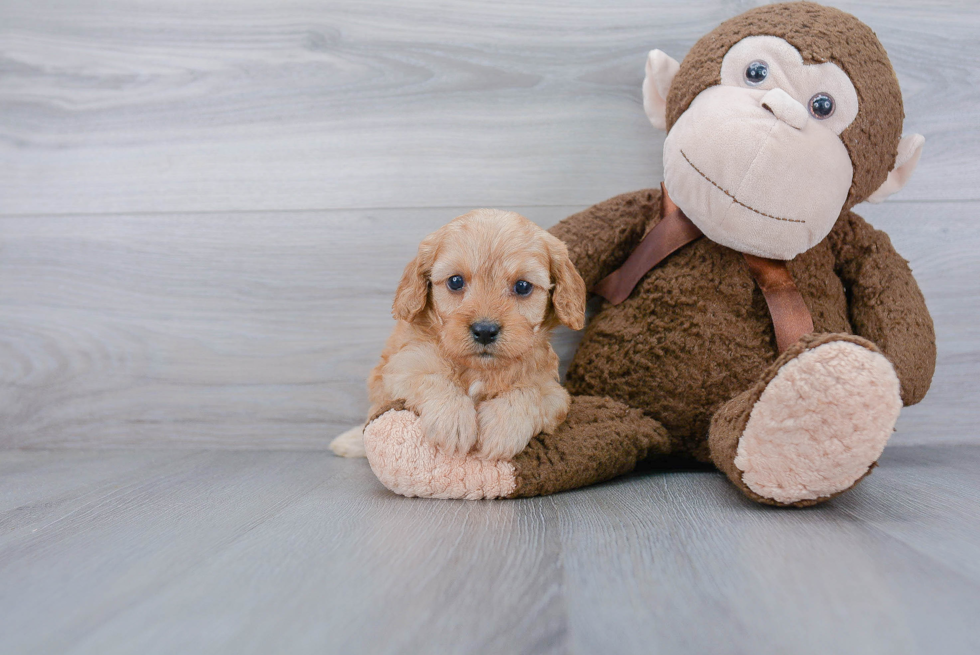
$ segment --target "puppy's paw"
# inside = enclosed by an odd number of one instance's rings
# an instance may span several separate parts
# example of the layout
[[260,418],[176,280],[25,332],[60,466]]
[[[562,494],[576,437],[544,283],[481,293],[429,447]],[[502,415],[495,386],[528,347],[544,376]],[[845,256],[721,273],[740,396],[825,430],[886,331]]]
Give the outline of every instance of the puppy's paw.
[[478,428],[476,412],[473,401],[469,397],[461,395],[446,401],[427,403],[420,408],[420,414],[422,429],[428,441],[451,454],[464,454],[470,451],[476,443],[478,435]]
[[330,444],[330,448],[335,455],[342,457],[353,458],[366,457],[365,449],[363,441],[363,430],[364,426],[360,425],[344,432],[333,440]]
[[523,450],[531,439],[536,434],[535,423],[529,412],[523,411],[521,407],[503,397],[498,397],[482,403],[477,412],[479,424],[479,440],[478,455],[488,459],[511,459]]

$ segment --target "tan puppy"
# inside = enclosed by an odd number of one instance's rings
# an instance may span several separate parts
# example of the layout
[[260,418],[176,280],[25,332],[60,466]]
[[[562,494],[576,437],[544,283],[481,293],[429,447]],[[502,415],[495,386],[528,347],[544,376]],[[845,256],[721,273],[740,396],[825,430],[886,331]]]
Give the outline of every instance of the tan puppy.
[[[558,382],[558,358],[549,343],[550,331],[560,323],[577,330],[584,326],[585,287],[562,242],[517,213],[482,208],[459,217],[421,241],[417,257],[406,267],[393,303],[393,314],[398,322],[368,380],[371,413],[398,399],[420,415],[423,432],[432,443],[448,451],[462,454],[475,449],[484,458],[510,458],[520,452],[535,434],[552,431],[566,418],[570,397]],[[340,436],[330,445],[338,455],[362,455],[358,428]]]

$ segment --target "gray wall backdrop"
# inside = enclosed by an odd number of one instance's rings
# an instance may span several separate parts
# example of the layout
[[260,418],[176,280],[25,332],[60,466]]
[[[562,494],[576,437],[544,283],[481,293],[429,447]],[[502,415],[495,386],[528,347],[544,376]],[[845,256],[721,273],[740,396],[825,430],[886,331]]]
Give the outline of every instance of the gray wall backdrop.
[[[657,46],[680,60],[697,38],[725,19],[758,3],[715,0],[584,2],[399,2],[282,0],[0,1],[0,448],[113,447],[322,448],[337,431],[360,420],[367,406],[364,379],[392,325],[388,307],[398,275],[423,235],[467,209],[482,205],[516,209],[544,226],[614,194],[659,184],[663,136],[649,125],[642,111],[640,87],[646,51]],[[858,207],[911,262],[937,322],[940,367],[928,399],[903,414],[894,443],[980,443],[976,419],[980,357],[980,49],[978,8],[975,2],[945,2],[939,20],[931,2],[887,0],[835,3],[872,25],[892,57],[906,98],[906,130],[927,136],[925,155],[908,188],[883,205]],[[562,353],[572,352],[574,334],[559,334]]]

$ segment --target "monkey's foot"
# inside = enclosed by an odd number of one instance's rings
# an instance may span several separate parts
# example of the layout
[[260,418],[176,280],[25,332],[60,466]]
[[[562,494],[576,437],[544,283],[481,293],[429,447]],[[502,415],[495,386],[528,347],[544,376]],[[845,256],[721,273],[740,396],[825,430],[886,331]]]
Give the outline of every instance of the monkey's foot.
[[526,448],[511,460],[486,460],[473,454],[459,455],[445,453],[425,439],[417,415],[399,405],[381,412],[364,428],[364,446],[370,466],[383,485],[401,495],[422,497],[475,499],[546,495],[603,481],[630,471],[647,455],[669,452],[669,440],[665,429],[656,421],[612,399],[580,396],[573,397],[567,420],[552,434],[541,434],[532,439]]
[[422,431],[420,418],[410,410],[390,410],[369,423],[364,430],[364,446],[370,466],[383,485],[402,496],[417,497],[472,499],[496,498],[511,495],[516,487],[515,466],[509,461],[480,459],[472,455],[460,455],[447,453],[429,442]]
[[804,506],[819,503],[854,486],[874,466],[895,426],[902,404],[899,393],[899,381],[891,364],[869,341],[848,335],[809,335],[783,354],[757,385],[726,404],[713,418],[709,442],[714,461],[748,496],[767,504]]

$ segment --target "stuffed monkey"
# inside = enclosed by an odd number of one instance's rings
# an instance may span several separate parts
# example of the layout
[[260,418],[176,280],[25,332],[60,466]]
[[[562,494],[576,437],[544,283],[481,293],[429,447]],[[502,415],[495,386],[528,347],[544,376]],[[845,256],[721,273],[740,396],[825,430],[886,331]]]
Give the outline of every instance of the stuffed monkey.
[[851,488],[871,471],[894,428],[901,406],[920,402],[931,384],[936,355],[933,323],[908,265],[886,237],[850,210],[861,201],[879,202],[902,187],[916,165],[924,139],[918,135],[902,137],[903,105],[897,78],[874,32],[848,13],[806,2],[761,6],[729,20],[697,42],[680,65],[658,49],[650,53],[643,88],[644,108],[653,125],[666,130],[663,186],[617,196],[559,222],[550,232],[564,241],[587,287],[606,300],[591,320],[567,374],[566,387],[573,397],[568,419],[552,434],[542,434],[511,461],[446,456],[425,442],[412,412],[396,409],[371,417],[363,438],[371,466],[385,486],[405,495],[478,498],[542,495],[602,481],[669,454],[714,464],[750,499],[771,505],[802,506],[820,503]]

